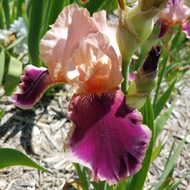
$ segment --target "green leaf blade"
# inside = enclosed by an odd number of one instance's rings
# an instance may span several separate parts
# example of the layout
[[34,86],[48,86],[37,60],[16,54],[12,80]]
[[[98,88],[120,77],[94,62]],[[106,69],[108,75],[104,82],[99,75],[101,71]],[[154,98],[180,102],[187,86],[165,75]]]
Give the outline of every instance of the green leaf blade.
[[25,0],[17,0],[17,18],[22,16],[22,6],[24,6]]
[[2,6],[0,4],[0,29],[4,29],[4,16]]
[[174,88],[176,81],[175,79],[173,82],[169,87],[158,100],[155,105],[154,108],[154,117],[157,118],[157,117],[160,113],[165,105],[171,94]]
[[21,152],[17,150],[8,148],[0,148],[0,169],[11,166],[17,166],[19,165],[32,167],[43,171],[51,173],[50,172],[33,161],[31,159]]
[[170,107],[159,117],[155,120],[155,141],[156,139],[161,132],[163,130],[164,126],[169,118],[171,114],[174,107],[174,104],[172,104],[171,107]]
[[9,1],[7,0],[3,0],[2,3],[2,5],[4,12],[6,22],[6,26],[8,30],[10,27],[10,12]]
[[10,59],[8,68],[8,72],[5,78],[4,88],[5,90],[5,95],[10,96],[11,96],[19,82],[20,82],[20,77],[22,73],[23,67],[22,63],[17,59],[11,56]]
[[89,180],[86,174],[85,167],[77,163],[73,163],[74,166],[76,170],[79,177],[79,179],[82,185],[84,190],[90,190]]
[[2,118],[5,113],[5,110],[0,110],[0,120]]
[[103,6],[104,2],[105,4],[105,0],[98,0],[94,1],[92,0],[90,1],[85,4],[85,8],[87,8],[91,15],[95,12],[99,11],[100,7]]
[[173,154],[173,155],[170,156],[169,160],[168,160],[164,170],[161,177],[160,178],[161,182],[157,184],[155,188],[153,189],[156,190],[160,190],[160,189],[164,182],[163,180],[166,180],[167,178],[171,173],[174,167],[176,161],[178,157],[179,156],[185,142],[185,139],[183,139],[178,146]]
[[52,3],[49,16],[48,22],[48,26],[54,23],[56,20],[59,14],[65,6],[69,5],[69,0],[67,0],[61,1],[53,0]]
[[34,65],[38,67],[42,66],[42,62],[39,58],[39,44],[42,37],[47,27],[47,22],[49,10],[49,3],[52,3],[48,0],[32,0],[30,5],[29,23],[28,42],[28,48],[30,60],[32,65]]

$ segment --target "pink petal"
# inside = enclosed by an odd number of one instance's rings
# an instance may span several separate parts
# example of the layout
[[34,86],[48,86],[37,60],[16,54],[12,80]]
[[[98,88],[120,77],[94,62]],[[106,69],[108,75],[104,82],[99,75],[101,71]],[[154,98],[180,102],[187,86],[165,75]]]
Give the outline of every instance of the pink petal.
[[123,77],[121,73],[120,66],[120,59],[118,55],[114,49],[110,44],[109,38],[105,35],[99,32],[93,34],[89,34],[80,44],[79,48],[75,52],[73,56],[72,63],[77,66],[77,69],[79,73],[79,77],[75,78],[75,82],[73,79],[73,87],[76,93],[102,91],[114,88],[119,85],[123,81]]
[[[96,25],[101,33],[102,33],[108,37],[110,42],[109,42],[111,47],[112,47],[117,54],[118,58],[121,59],[121,56],[117,41],[116,36],[117,25],[107,25],[107,23],[106,12],[104,11],[99,11],[101,12],[97,12],[93,14],[93,20]],[[108,51],[109,57],[113,56],[112,55],[112,51]],[[121,60],[119,60],[120,64],[119,66],[121,67]]]
[[182,24],[187,20],[190,15],[190,8],[185,5],[183,0],[177,0],[173,1],[169,0],[167,5],[165,9],[159,13],[159,17],[162,21],[166,22],[171,25]]
[[[75,65],[71,64],[73,63],[68,60],[72,59],[72,57],[74,53],[79,47],[80,41],[84,38],[90,33],[95,33],[99,31],[92,21],[92,19],[87,9],[79,8],[81,9],[76,9],[72,15],[72,21],[68,28],[68,35],[63,54],[62,53],[61,58],[62,70],[64,75],[69,84],[72,84],[72,79],[73,79],[80,75],[79,74]],[[69,72],[69,76],[68,74]]]
[[137,72],[132,73],[134,74],[129,73],[129,81],[131,81],[132,82],[135,78]]
[[[116,27],[106,25],[106,11],[101,11],[95,14],[91,18],[87,9],[81,8],[75,4],[73,4],[68,6],[62,11],[54,24],[41,41],[40,46],[40,57],[48,68],[48,70],[52,78],[54,78],[62,74],[65,81],[71,85],[75,93],[87,92],[90,87],[94,87],[93,85],[89,85],[89,83],[102,83],[101,88],[104,86],[105,90],[107,90],[117,86],[122,82],[123,78],[121,72],[121,57],[117,43],[116,36]],[[98,66],[94,67],[95,62],[96,60],[98,65],[102,65],[106,71],[105,75],[101,76],[98,78],[93,75],[95,73]],[[109,61],[104,62],[105,59],[98,59],[98,52]],[[83,56],[83,59],[79,59],[80,56]],[[95,61],[91,60],[95,56]],[[87,70],[91,73],[86,73]],[[86,44],[89,48],[85,47]],[[93,52],[89,51],[93,49]],[[97,55],[93,55],[94,52]],[[87,83],[87,78],[89,79]]]
[[138,172],[140,170],[143,159],[151,137],[151,130],[146,126],[141,124],[142,118],[141,113],[125,104],[125,97],[120,89],[113,89],[112,91],[108,91],[101,94],[93,94],[87,93],[73,96],[69,106],[68,118],[72,120],[74,125],[68,137],[68,141],[66,143],[66,151],[68,155],[68,159],[81,164],[92,169],[92,175],[91,173],[92,180],[107,180],[110,185],[115,184],[119,181],[127,178]]
[[187,22],[182,25],[183,30],[186,34],[186,36],[189,40],[190,38],[190,27],[189,22]]
[[36,102],[40,99],[46,89],[55,84],[59,82],[57,78],[57,80],[52,80],[46,68],[40,67],[42,68],[38,68],[31,65],[29,65],[25,68],[24,73],[24,74],[25,75],[21,76],[22,83],[19,86],[21,90],[21,93],[16,93],[15,92],[14,97],[10,97],[10,99],[16,106],[21,108],[24,109],[28,109],[33,107]]
[[40,57],[43,61],[46,66],[47,66],[51,76],[56,77],[62,73],[61,66],[62,68],[62,55],[65,49],[66,39],[67,41],[68,35],[68,29],[71,24],[72,20],[72,15],[73,17],[74,12],[80,12],[78,5],[74,4],[71,5],[66,7],[65,7],[58,17],[56,21],[52,26],[51,24],[51,30],[49,30],[43,38],[40,43]]

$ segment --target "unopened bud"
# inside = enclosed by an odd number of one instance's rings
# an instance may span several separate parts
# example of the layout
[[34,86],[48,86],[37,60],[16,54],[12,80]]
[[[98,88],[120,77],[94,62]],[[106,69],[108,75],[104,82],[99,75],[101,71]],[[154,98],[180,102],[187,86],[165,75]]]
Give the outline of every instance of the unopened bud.
[[164,7],[168,0],[139,0],[139,3],[138,1],[141,11],[145,12],[143,11],[147,11],[149,10],[153,7],[159,9],[165,8]]
[[152,32],[148,38],[141,46],[141,54],[144,55],[148,53],[154,45],[155,46],[158,42],[158,38],[160,33],[161,25],[162,24],[161,20],[157,20],[157,21],[154,25],[153,31]]
[[126,102],[132,107],[139,109],[143,106],[147,96],[149,95],[156,85],[157,79],[158,62],[160,55],[160,46],[155,46],[157,47],[153,47],[149,54],[147,58],[138,71],[136,75],[134,80],[131,82],[126,98]]
[[138,4],[131,8],[127,8],[126,11],[120,9],[119,13],[120,19],[117,31],[117,37],[118,43],[121,53],[123,60],[130,60],[130,59],[139,46],[148,38],[152,31],[154,26],[154,17],[160,10],[160,9],[153,7],[149,10],[145,12],[141,11],[141,10]]

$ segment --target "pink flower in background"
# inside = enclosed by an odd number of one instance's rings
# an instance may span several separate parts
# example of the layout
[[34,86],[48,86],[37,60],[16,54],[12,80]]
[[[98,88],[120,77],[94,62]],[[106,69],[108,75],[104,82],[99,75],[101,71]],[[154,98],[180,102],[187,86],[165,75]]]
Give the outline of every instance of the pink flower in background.
[[20,85],[22,92],[17,94],[11,98],[15,105],[22,108],[31,108],[39,99],[47,88],[57,83],[67,83],[71,85],[74,92],[69,105],[67,117],[71,120],[73,125],[69,134],[65,142],[65,149],[69,160],[76,162],[88,167],[92,170],[91,179],[96,181],[101,180],[107,180],[109,184],[114,184],[121,180],[129,177],[139,171],[147,148],[151,137],[151,132],[149,128],[142,124],[142,117],[140,112],[126,104],[126,97],[118,87],[122,83],[123,79],[121,72],[121,58],[116,39],[116,27],[106,25],[106,12],[102,11],[94,14],[91,18],[88,11],[84,8],[80,8],[75,4],[66,7],[61,13],[56,21],[41,41],[40,46],[40,57],[48,68],[37,68],[30,65],[25,68],[24,74],[21,78],[22,82]]
[[188,17],[190,17],[190,8],[188,7],[184,4],[184,0],[169,0],[167,4],[165,9],[161,12],[159,14],[159,18],[163,21],[162,24],[161,31],[159,36],[160,38],[164,36],[165,35],[167,31],[169,26],[173,26],[179,24],[181,25],[183,30],[186,34],[187,38],[189,38],[190,40],[190,30]]

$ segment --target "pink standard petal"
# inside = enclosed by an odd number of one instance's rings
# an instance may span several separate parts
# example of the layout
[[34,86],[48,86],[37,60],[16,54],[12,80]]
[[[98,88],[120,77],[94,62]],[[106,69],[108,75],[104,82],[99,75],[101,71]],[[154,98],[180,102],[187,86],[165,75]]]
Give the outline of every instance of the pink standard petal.
[[70,160],[81,164],[92,169],[91,178],[96,181],[101,180],[107,180],[110,185],[115,184],[119,181],[127,178],[138,172],[140,170],[143,159],[151,137],[151,130],[146,126],[141,124],[142,120],[141,113],[125,104],[125,97],[121,90],[117,88],[111,91],[108,91],[98,95],[96,94],[88,94],[88,93],[77,95],[75,94],[72,98],[69,107],[68,118],[73,121],[74,125],[69,135],[66,144],[65,142],[66,151]]
[[75,51],[74,56],[73,54],[72,64],[76,66],[80,75],[73,80],[73,88],[76,94],[89,91],[93,92],[97,90],[101,91],[108,90],[114,88],[119,85],[123,81],[123,77],[120,68],[120,58],[114,49],[110,44],[110,41],[108,37],[102,33],[98,32],[94,34],[89,34],[80,44],[79,49]]
[[14,97],[10,97],[10,99],[16,106],[21,108],[24,109],[28,109],[33,107],[36,102],[40,99],[46,89],[55,84],[59,82],[59,81],[52,80],[46,68],[40,67],[42,68],[38,68],[31,65],[29,65],[25,68],[24,73],[24,75],[20,77],[22,82],[19,86],[21,90],[21,93],[16,93],[15,92]]
[[[43,63],[47,66],[51,76],[56,77],[62,73],[61,67],[62,63],[61,59],[63,54],[65,50],[65,44],[67,40],[68,36],[68,29],[72,21],[72,17],[75,11],[76,12],[80,12],[80,9],[77,4],[73,4],[64,8],[62,12],[59,15],[56,21],[53,25],[50,26],[51,28],[46,34],[43,38],[40,43],[40,58],[45,62]],[[76,41],[76,40],[77,39],[73,40]]]

